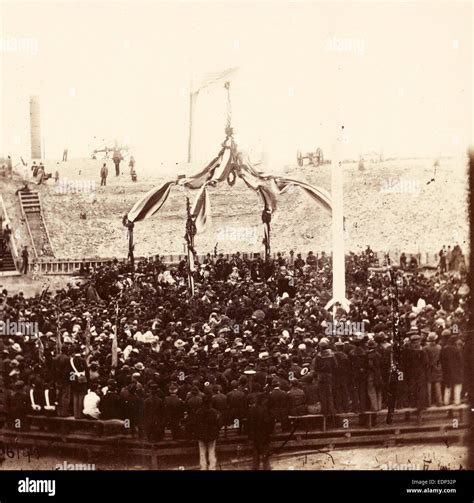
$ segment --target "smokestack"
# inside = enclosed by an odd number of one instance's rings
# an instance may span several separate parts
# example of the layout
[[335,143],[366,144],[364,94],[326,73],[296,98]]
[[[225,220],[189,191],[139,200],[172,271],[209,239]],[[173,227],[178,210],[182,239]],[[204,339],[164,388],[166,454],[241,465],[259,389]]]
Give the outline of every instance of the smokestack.
[[31,159],[41,159],[41,131],[40,108],[40,100],[39,96],[35,95],[30,95],[30,129],[31,151]]

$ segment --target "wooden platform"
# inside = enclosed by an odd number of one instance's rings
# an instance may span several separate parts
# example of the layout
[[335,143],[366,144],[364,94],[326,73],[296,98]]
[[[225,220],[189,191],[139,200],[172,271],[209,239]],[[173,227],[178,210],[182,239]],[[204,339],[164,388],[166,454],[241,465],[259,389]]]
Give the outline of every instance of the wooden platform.
[[[385,424],[386,413],[345,414],[337,416],[339,424],[335,426],[329,424],[328,418],[317,415],[291,417],[292,430],[284,432],[278,429],[272,437],[271,449],[274,454],[328,449],[366,447],[375,446],[392,446],[407,443],[456,443],[466,441],[469,424],[468,419],[469,409],[466,405],[449,407],[431,408],[420,412],[415,409],[403,409],[396,411],[392,425]],[[85,462],[93,462],[99,457],[104,455],[127,459],[138,459],[155,469],[171,463],[178,465],[198,456],[197,442],[192,440],[172,440],[167,432],[163,441],[152,443],[132,435],[123,422],[115,420],[105,421],[77,420],[73,418],[55,418],[36,416],[31,418],[31,428],[25,431],[0,428],[0,444],[33,448],[40,452],[68,452],[83,457]],[[251,444],[247,437],[239,434],[238,430],[229,428],[226,437],[222,429],[217,445],[218,455],[230,459],[239,459],[251,455]]]

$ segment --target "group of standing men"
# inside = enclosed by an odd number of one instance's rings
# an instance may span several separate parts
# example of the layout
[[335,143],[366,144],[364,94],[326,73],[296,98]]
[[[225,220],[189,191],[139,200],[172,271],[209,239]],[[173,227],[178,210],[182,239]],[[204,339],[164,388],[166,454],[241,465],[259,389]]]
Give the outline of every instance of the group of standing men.
[[[117,178],[120,174],[120,164],[123,159],[123,157],[119,151],[115,151],[112,159],[114,163],[115,169],[115,174]],[[100,170],[101,186],[106,186],[107,179],[108,175],[108,169],[107,164],[108,163],[104,162]],[[129,161],[130,175],[133,182],[137,182],[137,174],[135,168],[135,160],[133,156],[131,156]]]

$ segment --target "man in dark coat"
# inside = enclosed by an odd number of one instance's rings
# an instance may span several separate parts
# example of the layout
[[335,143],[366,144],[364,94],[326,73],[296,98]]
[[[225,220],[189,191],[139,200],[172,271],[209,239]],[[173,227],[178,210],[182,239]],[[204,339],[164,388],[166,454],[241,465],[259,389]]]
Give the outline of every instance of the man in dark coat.
[[108,173],[108,169],[106,163],[103,163],[103,165],[100,171],[101,184],[99,185],[103,186],[106,186],[106,184]]
[[455,405],[460,405],[461,399],[462,384],[464,379],[464,360],[462,351],[457,344],[458,338],[456,335],[452,335],[447,343],[441,350],[440,358],[445,386],[444,397],[444,405],[450,405],[452,396],[453,395],[453,401]]
[[334,416],[335,412],[333,386],[333,382],[337,367],[337,362],[332,351],[329,347],[329,343],[322,339],[319,344],[319,351],[316,355],[313,361],[313,369],[315,373],[321,400],[321,413],[326,416]]
[[352,398],[352,407],[354,412],[362,412],[366,410],[367,396],[367,353],[363,345],[363,340],[357,337],[354,341],[355,347],[349,354],[351,366]]
[[167,425],[170,429],[172,434],[173,439],[179,439],[181,435],[181,424],[183,420],[185,407],[183,400],[177,396],[178,389],[175,387],[170,387],[169,391],[169,395],[165,397],[164,402],[165,416]]
[[24,247],[21,253],[22,260],[21,271],[22,274],[26,274],[28,273],[29,259],[29,254],[27,246],[24,246]]
[[30,401],[28,395],[25,390],[25,386],[23,381],[17,381],[13,386],[13,390],[7,393],[5,406],[7,423],[10,428],[19,429],[28,429],[27,420],[27,416],[31,409]]
[[269,463],[271,435],[274,429],[274,420],[268,406],[268,398],[263,392],[257,395],[256,404],[250,408],[248,418],[248,434],[253,446],[253,470],[260,470],[260,466],[264,470],[270,470],[270,461]]
[[441,384],[443,379],[441,363],[440,357],[441,353],[441,346],[437,342],[438,335],[434,332],[429,332],[427,339],[427,344],[423,349],[426,354],[428,367],[427,372],[427,392],[428,406],[431,406],[433,398],[433,390],[435,397],[435,402],[437,406],[442,406],[442,397]]
[[218,437],[220,425],[219,422],[219,414],[211,405],[211,397],[205,394],[202,405],[196,414],[196,435],[199,444],[200,460],[200,464],[201,470],[216,470],[216,466],[217,462],[216,457],[216,442]]
[[381,357],[378,351],[378,345],[376,341],[372,339],[367,344],[368,349],[367,358],[367,391],[369,402],[370,410],[376,412],[382,409],[382,380],[381,361]]
[[291,388],[287,393],[289,405],[289,414],[292,416],[296,416],[305,415],[307,411],[306,408],[306,397],[304,391],[300,388],[297,380],[293,379],[291,382]]
[[117,150],[115,150],[113,156],[113,160],[115,167],[116,176],[119,176],[120,174],[120,163],[122,159],[122,157],[119,151]]
[[107,392],[101,399],[99,403],[99,409],[101,413],[100,417],[102,420],[115,419],[123,419],[123,402],[117,392],[116,384],[109,384]]
[[226,395],[222,391],[222,386],[217,384],[213,386],[212,407],[218,411],[220,424],[222,426],[226,425],[228,421],[228,400]]
[[417,334],[410,335],[410,341],[407,347],[402,352],[402,365],[408,404],[409,407],[414,407],[421,409],[427,407],[427,378],[428,362],[426,354],[422,349],[420,341],[421,337]]
[[162,399],[160,398],[157,384],[154,383],[150,385],[150,395],[144,400],[143,407],[143,429],[145,436],[148,441],[155,442],[163,439],[164,433],[164,404]]
[[228,418],[231,424],[238,428],[240,434],[242,431],[242,425],[246,418],[247,414],[247,408],[248,404],[247,397],[246,393],[242,390],[237,381],[231,381],[231,391],[227,393]]
[[348,412],[350,403],[349,384],[351,369],[350,361],[348,355],[343,350],[344,346],[344,342],[335,342],[335,348],[336,350],[334,354],[337,364],[334,381],[334,396],[335,408],[337,413]]
[[72,393],[71,386],[72,382],[70,378],[71,376],[71,371],[69,351],[69,345],[63,345],[61,349],[61,353],[53,359],[53,370],[55,383],[57,388],[58,404],[58,416],[63,417],[67,417],[71,415],[71,401]]
[[196,415],[197,411],[201,408],[203,401],[202,395],[199,390],[197,386],[193,386],[191,390],[190,395],[186,400],[186,409],[187,413],[186,424],[186,434],[187,438],[194,438],[196,429]]
[[268,399],[268,407],[271,414],[275,422],[279,422],[283,431],[287,431],[289,428],[288,414],[289,416],[288,398],[287,393],[280,388],[280,384],[277,378],[272,383],[272,389],[269,394]]
[[69,372],[71,383],[71,387],[74,418],[79,419],[83,417],[83,412],[84,398],[87,392],[88,385],[87,382],[87,367],[86,360],[81,355],[79,346],[75,354],[70,359],[70,367]]

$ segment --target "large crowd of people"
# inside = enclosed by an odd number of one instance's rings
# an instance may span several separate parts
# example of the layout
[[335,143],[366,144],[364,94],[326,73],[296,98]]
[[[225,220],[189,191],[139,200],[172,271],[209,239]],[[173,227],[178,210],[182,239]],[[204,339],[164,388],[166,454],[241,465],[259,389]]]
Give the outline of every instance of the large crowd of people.
[[13,426],[18,417],[26,427],[31,414],[96,419],[120,419],[128,422],[131,431],[149,440],[158,442],[168,430],[174,439],[195,438],[201,443],[201,467],[215,468],[215,441],[221,428],[234,427],[251,436],[257,455],[266,459],[270,435],[276,424],[288,431],[290,417],[314,413],[330,417],[347,412],[379,411],[387,407],[392,360],[394,283],[389,275],[395,273],[402,345],[398,371],[397,407],[426,407],[461,403],[468,392],[466,376],[471,372],[472,350],[467,343],[467,298],[469,294],[464,275],[458,272],[426,273],[396,266],[387,271],[387,257],[378,261],[369,247],[364,253],[346,256],[346,288],[351,310],[331,313],[324,308],[331,297],[332,269],[329,255],[280,254],[270,262],[243,257],[238,253],[229,257],[209,255],[196,265],[194,298],[189,296],[187,260],[170,267],[157,257],[139,261],[132,272],[129,262],[115,260],[94,270],[82,266],[83,281],[54,292],[45,291],[35,297],[3,291],[0,298],[0,320],[17,322],[19,327],[35,326],[35,334],[11,333],[0,338],[0,345],[7,396],[7,421]]

